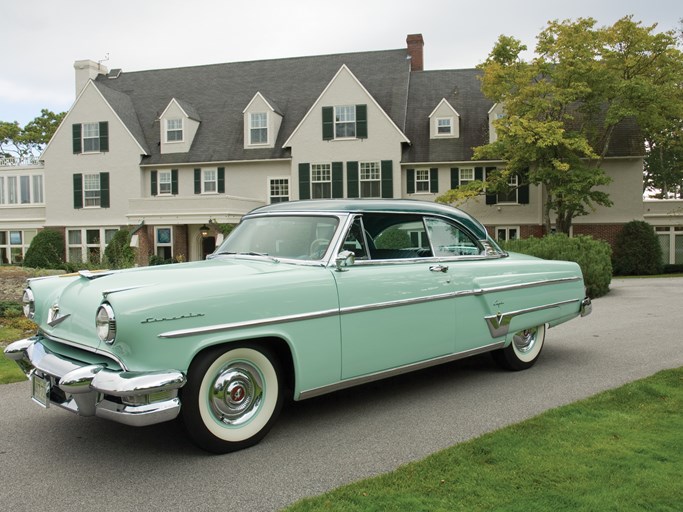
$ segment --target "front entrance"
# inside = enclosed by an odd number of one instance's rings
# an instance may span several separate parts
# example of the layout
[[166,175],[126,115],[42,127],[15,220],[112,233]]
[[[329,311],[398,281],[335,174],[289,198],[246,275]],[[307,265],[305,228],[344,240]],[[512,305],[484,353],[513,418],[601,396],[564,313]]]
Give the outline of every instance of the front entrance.
[[202,255],[201,260],[205,260],[207,256],[214,252],[216,245],[216,237],[212,236],[202,237],[201,247],[202,249]]

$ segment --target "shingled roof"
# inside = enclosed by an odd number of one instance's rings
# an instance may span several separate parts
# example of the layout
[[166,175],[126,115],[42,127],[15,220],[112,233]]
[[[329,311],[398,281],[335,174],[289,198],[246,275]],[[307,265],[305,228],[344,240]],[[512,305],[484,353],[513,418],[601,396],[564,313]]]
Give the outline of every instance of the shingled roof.
[[[405,129],[410,62],[407,58],[407,49],[392,50],[222,64],[135,72],[121,72],[115,80],[100,74],[94,82],[106,99],[115,98],[112,106],[137,139],[141,131],[141,145],[147,148],[148,156],[143,158],[142,164],[226,161],[287,158],[290,151],[281,147],[343,64],[347,66],[401,130]],[[242,112],[257,92],[273,101],[285,115],[274,148],[244,149],[243,133],[244,125]],[[174,97],[191,106],[201,122],[189,153],[160,154],[159,116]],[[129,102],[122,100],[121,95],[127,96]],[[135,131],[130,125],[141,127]]]

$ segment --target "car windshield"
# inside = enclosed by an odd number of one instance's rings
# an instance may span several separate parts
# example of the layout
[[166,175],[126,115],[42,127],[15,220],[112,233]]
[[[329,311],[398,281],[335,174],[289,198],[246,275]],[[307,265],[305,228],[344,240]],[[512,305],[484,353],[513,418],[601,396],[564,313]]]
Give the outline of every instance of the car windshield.
[[297,216],[271,216],[247,218],[243,220],[216,251],[213,255],[234,254],[259,255],[285,259],[306,260],[319,260],[323,258],[327,250],[339,223],[337,217],[301,215]]

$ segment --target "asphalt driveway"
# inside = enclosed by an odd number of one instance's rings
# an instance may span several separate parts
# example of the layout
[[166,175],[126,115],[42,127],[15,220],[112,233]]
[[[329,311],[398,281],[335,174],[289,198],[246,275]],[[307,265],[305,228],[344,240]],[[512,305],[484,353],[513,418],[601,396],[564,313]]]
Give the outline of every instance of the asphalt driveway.
[[593,314],[550,330],[539,363],[529,371],[510,373],[498,369],[486,355],[301,402],[288,407],[273,430],[260,445],[244,451],[221,456],[208,455],[189,444],[177,422],[136,429],[94,418],[79,418],[58,408],[44,410],[30,403],[28,382],[0,386],[0,503],[5,510],[17,511],[47,509],[54,512],[87,509],[99,511],[153,510],[276,510],[301,498],[318,494],[346,483],[388,471],[446,447],[553,408],[654,373],[662,369],[683,366],[683,337],[679,331],[683,314],[683,278],[614,280],[609,295],[594,302]]

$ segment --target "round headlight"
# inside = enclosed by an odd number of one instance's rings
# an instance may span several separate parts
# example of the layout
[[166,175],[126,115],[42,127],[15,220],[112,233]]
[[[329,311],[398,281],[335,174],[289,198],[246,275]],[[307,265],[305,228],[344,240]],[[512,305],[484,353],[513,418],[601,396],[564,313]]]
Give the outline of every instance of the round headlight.
[[29,288],[24,290],[22,298],[22,307],[24,315],[29,319],[33,319],[35,315],[35,303],[34,296],[31,289]]
[[115,340],[116,334],[116,324],[114,312],[111,306],[105,303],[99,307],[96,316],[96,328],[98,336],[101,340],[108,344],[112,344]]

